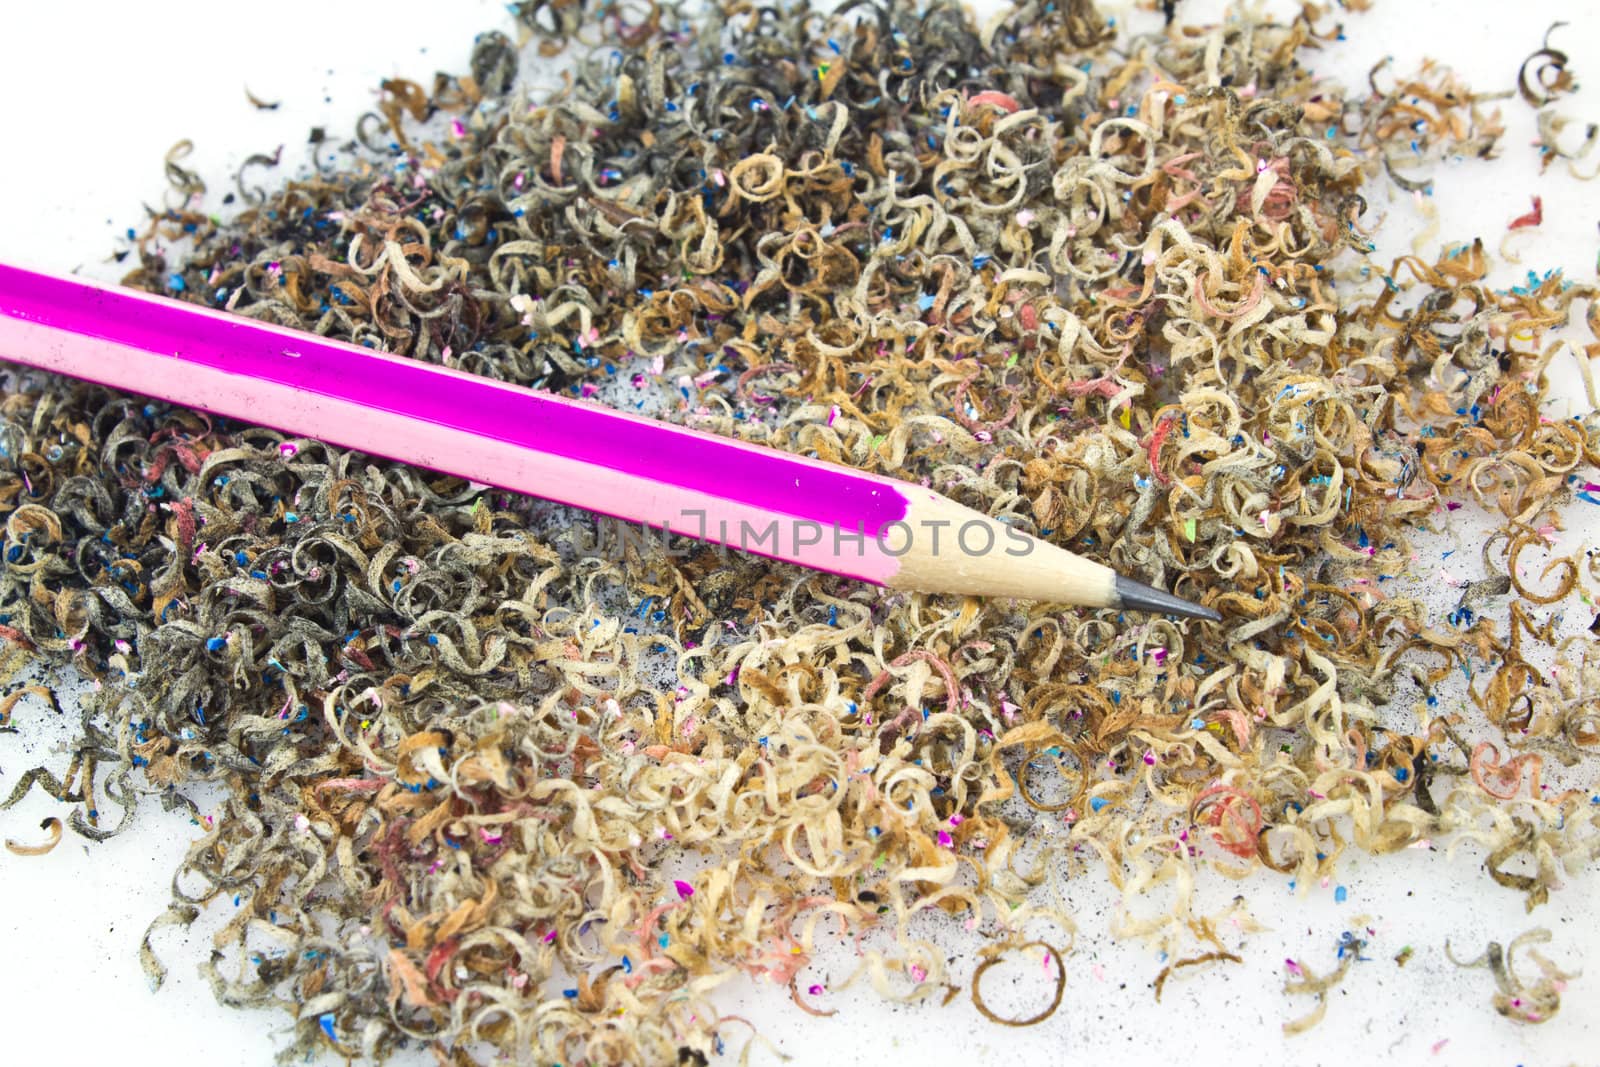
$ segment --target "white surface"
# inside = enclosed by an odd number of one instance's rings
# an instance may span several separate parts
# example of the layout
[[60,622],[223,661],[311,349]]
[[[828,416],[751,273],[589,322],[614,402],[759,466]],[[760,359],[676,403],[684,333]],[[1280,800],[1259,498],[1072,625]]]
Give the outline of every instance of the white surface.
[[[1531,916],[1480,870],[1481,855],[1465,850],[1452,860],[1431,851],[1345,861],[1346,904],[1335,904],[1331,885],[1296,896],[1277,875],[1237,884],[1211,877],[1202,890],[1214,909],[1241,891],[1266,932],[1235,938],[1246,965],[1177,975],[1158,1006],[1149,986],[1163,964],[1151,949],[1109,937],[1110,892],[1099,870],[1066,883],[1065,896],[1081,917],[1064,1006],[1047,1025],[1017,1032],[988,1026],[962,997],[949,1008],[890,1008],[863,989],[811,999],[840,1011],[830,1020],[807,1018],[787,1003],[787,991],[745,984],[731,988],[725,1007],[759,1022],[766,1036],[800,1063],[865,1064],[893,1060],[929,1064],[1090,1062],[1108,1057],[1199,1062],[1550,1064],[1600,1062],[1592,1004],[1600,977],[1575,979],[1554,1022],[1521,1028],[1491,1014],[1489,973],[1457,970],[1442,955],[1446,939],[1467,955],[1540,923],[1556,932],[1550,955],[1567,968],[1600,966],[1600,930],[1591,908],[1600,881],[1591,870]],[[0,175],[0,259],[115,278],[121,270],[98,263],[162,193],[161,157],[173,142],[190,137],[217,204],[239,159],[283,143],[290,161],[314,124],[342,140],[384,76],[430,77],[435,69],[464,70],[474,33],[507,23],[502,7],[484,0],[278,1],[269,5],[202,6],[170,0],[11,5],[0,16],[0,90],[11,140]],[[146,924],[165,907],[169,875],[195,831],[188,819],[146,806],[134,831],[100,846],[69,837],[44,859],[0,855],[0,1001],[8,1022],[4,1060],[55,1050],[65,1064],[270,1064],[287,1017],[219,1008],[195,972],[206,939],[163,933],[156,943],[172,974],[159,994],[149,993],[135,955]],[[1556,18],[1572,21],[1554,40],[1572,54],[1580,83],[1600,78],[1600,15],[1589,4],[1387,1],[1369,15],[1345,15],[1350,39],[1315,62],[1350,86],[1386,51],[1405,72],[1427,53],[1448,61],[1483,91],[1512,88],[1518,65]],[[1594,280],[1596,189],[1536,169],[1531,109],[1514,97],[1506,101],[1505,159],[1445,165],[1434,175],[1442,242],[1482,235],[1492,250],[1534,191],[1545,197],[1545,225],[1518,243],[1525,266],[1502,271],[1502,285],[1528,267],[1565,267],[1572,278]],[[1310,1000],[1281,994],[1285,956],[1330,968],[1341,931],[1368,927],[1372,962],[1357,965],[1310,1036],[1284,1040],[1279,1025],[1309,1010]],[[0,737],[0,796],[63,735],[32,699],[16,709],[23,736]],[[32,840],[51,803],[38,796],[0,818],[0,835]],[[841,952],[801,977],[800,987],[842,978],[850,956]],[[1394,216],[1384,247],[1398,251],[1411,204],[1375,202]],[[962,930],[929,926],[928,936],[969,957],[973,943]],[[1595,91],[1570,99],[1563,109],[1581,119],[1600,119]],[[244,101],[244,85],[283,107],[259,112]],[[1546,412],[1560,418],[1582,403],[1575,391]],[[1218,5],[1182,4],[1186,20],[1212,16]],[[1403,970],[1392,959],[1407,944],[1416,954]],[[1418,574],[1433,573],[1440,561],[1422,559]],[[1586,533],[1575,524],[1564,546]]]

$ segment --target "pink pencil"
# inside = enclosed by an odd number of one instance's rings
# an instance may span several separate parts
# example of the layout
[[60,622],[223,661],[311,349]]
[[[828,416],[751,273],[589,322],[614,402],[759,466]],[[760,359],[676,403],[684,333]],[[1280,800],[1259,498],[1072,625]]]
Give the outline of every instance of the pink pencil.
[[42,274],[0,264],[0,358],[235,418],[707,541],[897,589],[1022,598],[1095,607],[1117,607],[1213,619],[1219,614],[1128,578],[916,485],[703,433],[125,288]]

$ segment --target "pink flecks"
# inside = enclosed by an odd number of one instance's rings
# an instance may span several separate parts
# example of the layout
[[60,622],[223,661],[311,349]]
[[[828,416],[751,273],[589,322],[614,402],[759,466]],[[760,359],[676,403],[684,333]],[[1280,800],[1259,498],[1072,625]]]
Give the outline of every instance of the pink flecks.
[[279,446],[280,456],[286,458],[295,456],[298,451],[298,446],[292,442],[282,442]]
[[987,105],[1000,108],[1010,113],[1014,113],[1020,109],[1019,103],[1011,95],[995,90],[985,90],[972,95],[968,100],[969,105]]
[[1148,766],[1156,766],[1157,758],[1154,752],[1147,750],[1142,757],[1144,763]]
[[552,944],[556,941],[557,935],[556,930],[552,929],[544,935],[543,940],[545,944]]
[[950,815],[948,822],[951,827],[958,827],[966,820],[960,813]]
[[927,973],[923,968],[914,964],[909,967],[908,972],[911,978],[915,981],[920,983],[926,980]]
[[830,407],[826,422],[827,426],[831,427],[839,416],[840,410],[836,404]]
[[937,834],[937,839],[940,847],[948,849],[953,847],[953,838],[947,831],[941,830]]
[[458,139],[464,139],[467,135],[466,125],[458,118],[452,120],[451,124],[451,128],[453,136]]
[[501,843],[503,839],[502,834],[498,831],[492,831],[486,827],[480,827],[480,835],[486,844],[497,845]]
[[692,897],[695,891],[692,885],[682,880],[674,880],[674,887],[678,895],[681,900],[686,900]]
[[1451,1040],[1448,1038],[1444,1038],[1435,1042],[1431,1047],[1431,1054],[1438,1055]]
[[809,986],[807,991],[810,996],[820,996],[825,992],[825,988],[819,984],[814,984]]
[[1151,649],[1149,654],[1151,658],[1157,666],[1163,665],[1168,655],[1168,651],[1165,647]]

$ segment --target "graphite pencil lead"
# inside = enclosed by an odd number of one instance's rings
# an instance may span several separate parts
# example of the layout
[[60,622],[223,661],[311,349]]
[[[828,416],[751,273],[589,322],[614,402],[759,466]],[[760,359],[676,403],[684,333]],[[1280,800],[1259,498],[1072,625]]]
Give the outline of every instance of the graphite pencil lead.
[[1217,611],[1188,601],[1152,586],[1118,575],[1115,582],[1115,588],[1121,607],[1131,610],[1219,621],[1223,618]]

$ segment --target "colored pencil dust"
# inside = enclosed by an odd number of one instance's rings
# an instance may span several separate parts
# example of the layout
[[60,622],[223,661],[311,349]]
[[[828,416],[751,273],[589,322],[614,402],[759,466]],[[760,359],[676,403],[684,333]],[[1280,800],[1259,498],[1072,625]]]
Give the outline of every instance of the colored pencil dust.
[[[1503,107],[1559,108],[1580,63],[1549,40],[1489,101],[1437,64],[1341,90],[1307,67],[1341,27],[1315,8],[1282,25],[1243,11],[1216,30],[1149,15],[1124,24],[1073,1],[1019,6],[981,24],[954,4],[848,4],[830,15],[799,7],[514,5],[523,41],[483,34],[463,75],[389,82],[348,143],[323,138],[310,173],[271,181],[250,161],[246,203],[221,216],[177,153],[166,164],[175,195],[133,243],[125,286],[382,353],[404,383],[404,360],[579,400],[927,488],[996,523],[1218,611],[1220,622],[880,588],[686,540],[599,538],[591,517],[542,500],[390,458],[31,369],[7,367],[0,411],[0,632],[13,682],[0,721],[23,729],[56,694],[19,673],[39,660],[93,680],[69,754],[6,778],[7,807],[37,788],[64,806],[54,825],[6,825],[16,863],[47,863],[58,840],[109,837],[147,805],[216,790],[142,957],[151,976],[198,965],[224,1004],[280,1006],[294,1017],[281,1053],[382,1057],[420,1045],[444,1062],[685,1063],[737,1055],[760,1036],[717,1008],[718,987],[776,981],[802,1012],[824,1016],[857,997],[940,1002],[1018,1027],[1047,1020],[1083,980],[1061,878],[1110,879],[1121,896],[1111,929],[1168,953],[1127,988],[1156,998],[1204,975],[1285,968],[1285,1032],[1310,1030],[1379,953],[1402,982],[1409,951],[1362,930],[1286,962],[1245,941],[1245,906],[1207,912],[1197,888],[1252,874],[1345,903],[1342,869],[1424,843],[1467,851],[1452,876],[1498,883],[1535,911],[1595,854],[1600,665],[1586,620],[1600,575],[1562,516],[1600,503],[1600,417],[1546,415],[1550,362],[1600,356],[1595,286],[1544,267],[1513,287],[1488,280],[1502,243],[1529,257],[1554,201],[1522,202],[1489,236],[1379,261],[1377,192],[1426,196],[1450,158],[1492,168]],[[1453,950],[1500,1026],[1547,1022],[1574,970],[1533,918]],[[1492,523],[1468,578],[1414,573],[1415,545],[1469,515]],[[205,958],[173,959],[161,932],[206,915],[224,926]],[[524,53],[572,60],[571,81],[531,97],[516,77]],[[1546,154],[1581,176],[1588,157],[1550,112]],[[925,934],[937,922],[971,933],[984,947],[953,958]],[[1434,612],[1404,590],[1436,579],[1461,590],[1450,611]],[[852,968],[821,976],[813,962],[843,927]]]

